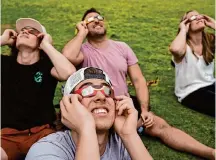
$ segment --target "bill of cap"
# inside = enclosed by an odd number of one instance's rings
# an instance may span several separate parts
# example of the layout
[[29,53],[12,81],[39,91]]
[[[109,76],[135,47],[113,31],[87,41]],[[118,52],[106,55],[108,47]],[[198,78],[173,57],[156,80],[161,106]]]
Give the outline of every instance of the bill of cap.
[[19,33],[20,32],[22,28],[27,27],[31,27],[36,29],[42,33],[46,33],[46,30],[44,26],[40,24],[40,22],[34,19],[30,18],[21,18],[17,20],[16,23],[16,31]]
[[[64,93],[62,94],[66,95],[69,95],[78,84],[84,80],[85,80],[84,71],[88,68],[89,68],[91,67],[86,67],[86,68],[82,68],[76,72],[71,75],[68,79],[66,83],[64,89]],[[105,79],[104,79],[111,87],[112,85],[110,79],[107,74],[103,71],[104,76],[105,74]],[[87,79],[89,79],[88,77]]]

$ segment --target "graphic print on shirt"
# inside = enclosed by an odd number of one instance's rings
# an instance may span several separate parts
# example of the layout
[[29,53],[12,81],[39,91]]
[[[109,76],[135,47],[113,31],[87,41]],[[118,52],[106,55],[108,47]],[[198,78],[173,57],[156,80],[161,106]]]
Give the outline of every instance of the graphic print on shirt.
[[35,82],[40,83],[42,82],[43,78],[43,73],[39,71],[35,73],[34,78]]

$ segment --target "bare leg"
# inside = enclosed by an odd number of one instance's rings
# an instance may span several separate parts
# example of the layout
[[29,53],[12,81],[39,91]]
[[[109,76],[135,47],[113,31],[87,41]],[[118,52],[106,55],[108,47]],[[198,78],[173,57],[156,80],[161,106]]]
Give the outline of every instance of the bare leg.
[[203,144],[202,144],[189,135],[182,131],[176,128],[170,126],[166,121],[159,117],[155,115],[154,118],[155,123],[154,124],[152,127],[146,129],[145,132],[150,135],[153,136],[160,138],[164,143],[170,147],[180,151],[182,151],[194,154],[195,155],[210,159],[215,159],[215,150]]
[[8,160],[8,157],[6,153],[3,149],[4,148],[0,147],[1,149],[1,160]]

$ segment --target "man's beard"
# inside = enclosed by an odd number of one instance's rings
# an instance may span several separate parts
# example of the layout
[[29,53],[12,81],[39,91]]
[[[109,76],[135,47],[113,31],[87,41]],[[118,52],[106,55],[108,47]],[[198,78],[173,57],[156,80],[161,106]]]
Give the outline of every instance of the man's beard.
[[106,28],[103,33],[99,33],[93,32],[94,33],[90,32],[88,33],[87,38],[92,39],[97,39],[101,38],[105,36],[107,32]]

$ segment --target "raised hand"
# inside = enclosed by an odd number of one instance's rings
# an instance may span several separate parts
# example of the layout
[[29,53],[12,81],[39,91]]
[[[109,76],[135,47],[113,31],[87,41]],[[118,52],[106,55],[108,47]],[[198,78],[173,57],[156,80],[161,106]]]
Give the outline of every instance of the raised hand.
[[216,21],[212,18],[206,15],[203,15],[205,25],[208,27],[213,28],[211,29],[215,29],[216,23]]
[[45,33],[40,33],[37,37],[41,40],[39,48],[40,47],[42,50],[46,44],[48,44],[52,45],[52,41],[53,43],[52,38],[49,34]]
[[149,128],[149,127],[153,126],[154,122],[154,114],[153,116],[152,112],[150,112],[144,111],[146,112],[143,112],[142,111],[141,116],[143,120],[143,125],[145,128]]
[[116,119],[115,117],[114,127],[117,133],[121,136],[133,134],[137,132],[136,129],[137,127],[138,113],[133,104],[133,103],[132,99],[126,96],[119,96],[115,97],[117,101],[116,104]]
[[182,21],[179,25],[180,30],[182,30],[186,32],[187,33],[188,32],[190,23],[188,19],[186,17],[186,19]]
[[78,30],[78,34],[84,37],[86,37],[88,33],[87,24],[86,25],[85,21],[80,21],[82,22],[77,23],[76,28]]
[[95,122],[93,117],[91,114],[80,102],[82,98],[81,96],[76,94],[71,94],[73,95],[64,96],[60,102],[60,105],[62,117],[61,120],[64,125],[71,129],[75,131],[79,134],[79,133],[81,134],[84,129],[88,130],[89,126],[92,130],[92,127],[95,128]]
[[3,33],[1,37],[1,46],[4,45],[10,45],[10,46],[14,45],[17,35],[17,34],[14,30],[10,29],[6,29]]

